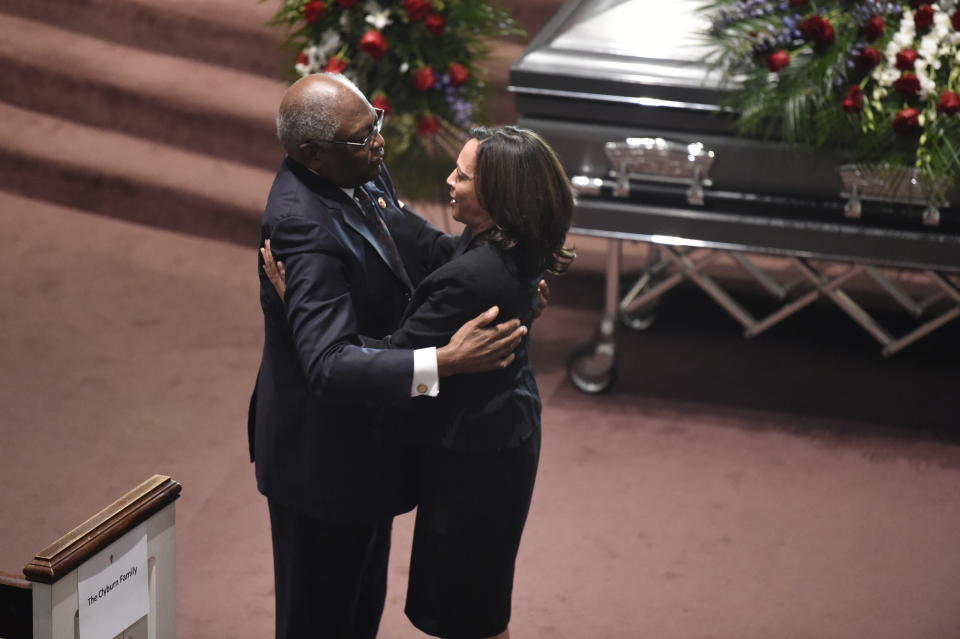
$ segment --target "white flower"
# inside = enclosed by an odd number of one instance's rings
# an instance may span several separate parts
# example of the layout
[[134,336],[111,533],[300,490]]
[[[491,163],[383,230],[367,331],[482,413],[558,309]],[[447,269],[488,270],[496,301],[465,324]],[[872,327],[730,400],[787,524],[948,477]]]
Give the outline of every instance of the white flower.
[[898,31],[893,37],[891,41],[888,45],[887,51],[894,47],[898,50],[910,47],[912,44],[916,34],[913,12],[907,7],[903,13]]
[[912,48],[916,34],[913,13],[908,7],[903,13],[898,30],[888,43],[884,51],[886,59],[886,68],[878,68],[874,70],[873,77],[883,84],[890,85],[899,75],[898,71],[889,69],[896,66],[896,55],[905,48]]
[[950,55],[955,47],[955,33],[949,16],[934,4],[934,25],[929,32],[922,38],[917,50],[920,57],[916,64],[916,70],[921,86],[921,97],[926,98],[935,91],[935,85],[932,78],[927,75],[928,69],[932,69],[934,73],[942,66],[941,57]]
[[873,71],[873,76],[881,86],[887,87],[892,85],[900,76],[900,71],[893,66],[879,67]]
[[926,74],[924,70],[918,68],[916,71],[917,78],[920,85],[919,97],[924,100],[928,98],[936,92],[936,86],[933,80]]
[[331,56],[340,46],[341,40],[339,33],[331,28],[329,28],[322,34],[320,42],[318,42],[316,48],[318,53],[318,57],[325,60]]
[[400,65],[399,70],[401,74],[405,74],[409,69],[409,64],[405,61]]
[[915,34],[911,33],[905,33],[901,31],[894,35],[891,44],[895,45],[899,49],[908,48],[913,42]]
[[307,59],[307,63],[299,63],[295,64],[295,70],[299,75],[304,76],[309,75],[318,71],[319,67],[318,49],[315,45],[311,45],[303,49],[301,53],[306,55]]
[[381,30],[393,22],[389,17],[390,9],[382,9],[376,0],[368,0],[364,7],[368,14],[364,20],[376,28],[376,29]]

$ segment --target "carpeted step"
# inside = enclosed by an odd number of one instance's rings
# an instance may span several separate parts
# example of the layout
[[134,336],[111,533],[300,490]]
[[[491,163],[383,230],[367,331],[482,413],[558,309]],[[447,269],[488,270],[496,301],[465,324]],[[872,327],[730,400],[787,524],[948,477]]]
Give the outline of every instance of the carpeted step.
[[[285,77],[289,72],[294,54],[281,46],[286,36],[285,28],[266,24],[278,5],[277,1],[230,0],[82,0],[0,0],[0,12],[16,15],[59,26],[115,43],[193,59],[271,77]],[[57,44],[53,49],[66,59],[72,55],[70,48]]]
[[0,14],[0,66],[5,70],[0,79],[0,100],[61,118],[118,131],[198,152],[266,168],[274,168],[281,155],[274,131],[276,109],[286,85],[277,80],[176,57],[125,47],[37,22]]
[[[289,77],[295,53],[282,47],[287,34],[286,27],[267,24],[279,5],[277,0],[124,0],[0,0],[0,11],[58,25],[116,43],[190,58],[272,77]],[[560,0],[506,0],[500,4],[509,11],[532,38],[560,6]]]
[[34,198],[140,223],[252,246],[258,244],[259,220],[273,176],[273,172],[190,152],[118,133],[77,124],[0,103],[0,188]]

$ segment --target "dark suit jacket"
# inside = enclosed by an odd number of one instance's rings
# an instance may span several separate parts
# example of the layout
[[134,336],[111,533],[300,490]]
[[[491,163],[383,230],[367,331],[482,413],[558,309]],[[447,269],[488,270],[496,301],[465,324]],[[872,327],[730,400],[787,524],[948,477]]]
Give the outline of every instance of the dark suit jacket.
[[[497,322],[518,317],[529,329],[538,302],[537,287],[540,275],[533,278],[521,276],[509,252],[503,252],[490,244],[474,241],[467,230],[455,257],[426,277],[417,288],[399,329],[383,341],[395,348],[415,348],[445,344],[461,325],[494,305],[500,308]],[[421,442],[460,450],[487,451],[515,447],[527,440],[540,426],[541,402],[528,355],[528,333],[515,352],[516,359],[504,370],[443,378],[438,398],[416,398],[413,402],[415,409],[408,430],[421,432]]]
[[[376,250],[353,201],[340,189],[287,158],[277,173],[262,220],[262,239],[270,238],[275,257],[285,263],[287,288],[285,305],[260,268],[261,298],[265,330],[263,356],[250,408],[249,436],[259,489],[264,495],[316,517],[337,520],[369,520],[412,508],[407,496],[391,492],[395,431],[401,427],[383,407],[391,402],[408,407],[413,365],[412,350],[376,350],[360,347],[359,334],[383,336],[396,329],[412,292]],[[375,202],[382,198],[387,205],[382,211],[413,284],[449,258],[455,242],[400,205],[385,167],[380,178],[364,185]]]

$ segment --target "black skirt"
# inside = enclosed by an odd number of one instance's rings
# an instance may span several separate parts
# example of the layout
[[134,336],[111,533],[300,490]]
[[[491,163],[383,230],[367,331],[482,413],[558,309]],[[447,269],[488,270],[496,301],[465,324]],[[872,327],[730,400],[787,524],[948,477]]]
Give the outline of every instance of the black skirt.
[[527,440],[517,447],[487,452],[458,451],[434,446],[421,448],[419,468],[419,501],[415,529],[405,612],[415,626],[427,634],[452,639],[481,639],[499,634],[506,629],[510,618],[514,567],[521,536],[529,509],[539,457],[540,433],[538,428]]

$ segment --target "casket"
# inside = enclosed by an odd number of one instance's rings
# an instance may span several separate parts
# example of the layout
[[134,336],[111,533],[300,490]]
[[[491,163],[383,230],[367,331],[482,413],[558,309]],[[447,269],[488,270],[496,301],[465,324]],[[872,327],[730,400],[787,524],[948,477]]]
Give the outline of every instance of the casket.
[[[700,0],[569,0],[562,7],[511,68],[510,84],[521,118],[519,124],[539,131],[554,146],[582,196],[708,212],[840,224],[839,232],[858,234],[858,230],[875,227],[936,235],[960,232],[960,218],[950,204],[954,192],[939,201],[927,201],[914,175],[908,172],[873,171],[854,165],[842,149],[818,152],[798,148],[775,139],[746,138],[735,134],[735,116],[725,104],[731,87],[723,84],[719,69],[711,69],[704,34],[709,24]],[[589,227],[589,215],[579,217]]]
[[[568,0],[511,67],[509,87],[521,115],[518,125],[540,132],[558,152],[578,195],[572,232],[608,238],[605,311],[596,340],[572,353],[569,366],[572,379],[581,390],[598,391],[610,386],[616,374],[614,328],[618,319],[638,330],[650,325],[649,305],[681,280],[696,284],[741,323],[750,338],[819,299],[833,302],[883,344],[884,356],[893,353],[960,315],[960,217],[951,202],[959,199],[955,190],[935,197],[908,168],[857,166],[842,147],[821,151],[798,148],[776,139],[738,136],[728,98],[735,85],[724,84],[720,71],[711,67],[705,33],[709,27],[702,0]],[[719,254],[732,257],[757,284],[781,303],[778,311],[757,318],[709,274],[710,262]],[[845,287],[860,274],[873,281],[919,324],[907,334],[893,335],[852,299]],[[621,240],[648,241],[654,260],[625,297],[619,289]],[[881,268],[914,269],[934,294],[918,301],[888,278]],[[804,286],[781,283],[754,260],[757,252],[785,263]],[[846,270],[825,268],[824,264],[845,264]]]

